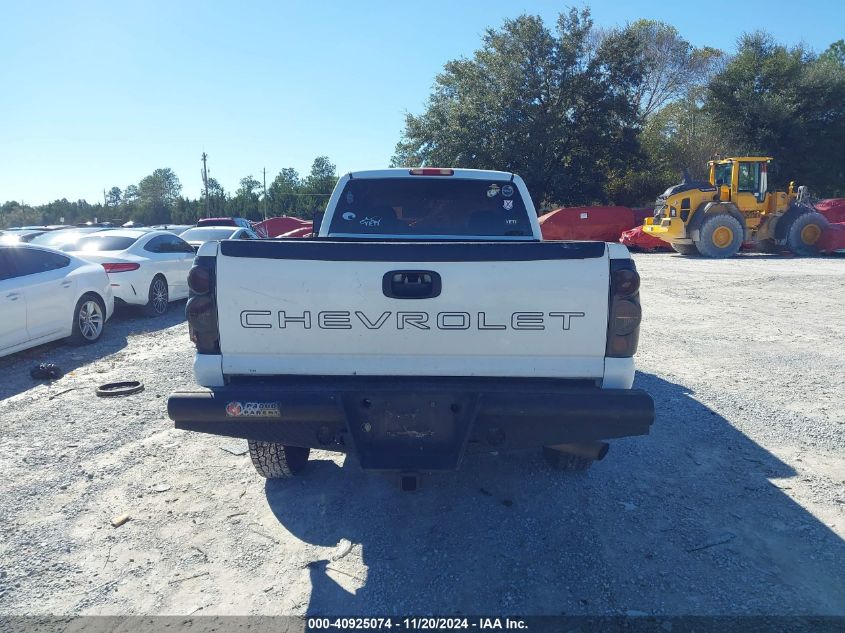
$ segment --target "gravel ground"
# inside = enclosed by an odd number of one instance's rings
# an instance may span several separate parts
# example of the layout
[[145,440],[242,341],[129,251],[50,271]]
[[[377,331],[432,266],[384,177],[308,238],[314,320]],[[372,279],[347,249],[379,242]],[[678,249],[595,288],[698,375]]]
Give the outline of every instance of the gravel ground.
[[[650,436],[613,441],[609,456],[584,474],[551,473],[536,453],[470,456],[458,473],[429,476],[418,493],[400,493],[393,478],[359,472],[353,460],[317,452],[307,476],[293,482],[266,482],[255,475],[242,442],[175,431],[166,416],[166,397],[174,388],[190,386],[192,353],[179,303],[161,320],[119,313],[98,345],[81,349],[52,344],[0,360],[2,428],[0,439],[0,614],[301,614],[305,613],[736,614],[845,614],[845,439],[845,360],[842,344],[845,339],[845,259],[788,259],[746,255],[725,262],[645,254],[636,258],[643,277],[644,320],[637,383],[655,397],[658,416]],[[109,380],[143,379],[146,391],[123,399],[96,399],[93,387]],[[57,363],[70,373],[49,385],[29,379],[29,367],[43,359]],[[131,520],[116,529],[110,519],[125,513]]]

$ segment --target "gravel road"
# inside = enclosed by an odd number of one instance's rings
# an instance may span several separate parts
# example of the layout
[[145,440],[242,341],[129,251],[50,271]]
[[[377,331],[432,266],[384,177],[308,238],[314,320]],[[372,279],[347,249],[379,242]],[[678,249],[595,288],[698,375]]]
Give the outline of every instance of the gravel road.
[[[459,473],[428,476],[417,493],[401,493],[393,478],[361,473],[352,460],[317,452],[307,476],[293,482],[265,482],[255,474],[242,442],[175,431],[166,416],[166,395],[191,383],[192,352],[179,303],[161,320],[118,313],[98,346],[75,348],[54,344],[0,359],[0,464],[0,614],[406,614],[410,613],[631,614],[845,614],[845,317],[845,259],[774,258],[746,255],[722,262],[661,254],[636,256],[643,279],[644,318],[636,383],[656,398],[657,418],[650,436],[613,441],[608,458],[583,474],[550,473],[537,453],[468,457]],[[94,397],[95,385],[125,379],[143,379],[146,391],[120,400]],[[39,361],[55,361],[69,374],[51,384],[33,382],[28,369]],[[130,515],[122,527],[111,527],[112,517]]]

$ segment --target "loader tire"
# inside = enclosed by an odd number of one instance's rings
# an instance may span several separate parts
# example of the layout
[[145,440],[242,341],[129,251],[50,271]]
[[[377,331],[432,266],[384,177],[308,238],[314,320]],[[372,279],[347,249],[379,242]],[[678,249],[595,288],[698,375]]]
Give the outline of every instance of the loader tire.
[[809,256],[818,254],[818,242],[828,225],[827,219],[821,214],[815,211],[800,214],[792,223],[787,230],[786,244],[790,251],[796,255]]
[[679,244],[671,243],[673,250],[682,255],[689,256],[694,256],[699,254],[697,247],[693,244]]
[[701,225],[699,239],[695,244],[700,254],[706,257],[715,258],[727,258],[736,255],[740,249],[744,238],[744,229],[740,222],[733,216],[723,213],[719,213],[706,218]]
[[589,469],[595,460],[588,457],[573,455],[559,451],[549,447],[543,447],[543,456],[548,465],[553,469],[559,471],[583,471]]
[[262,476],[268,479],[284,479],[293,477],[299,474],[305,469],[310,452],[310,448],[287,446],[277,443],[248,440],[248,444],[251,460],[257,472]]

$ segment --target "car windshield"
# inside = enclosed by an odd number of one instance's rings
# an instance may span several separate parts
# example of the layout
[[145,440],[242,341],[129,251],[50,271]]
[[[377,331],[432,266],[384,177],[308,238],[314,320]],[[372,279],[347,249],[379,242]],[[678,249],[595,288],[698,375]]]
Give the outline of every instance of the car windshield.
[[518,190],[509,180],[496,181],[442,177],[407,177],[409,178],[352,179],[346,185],[339,199],[330,227],[330,233],[338,235],[478,236],[532,236],[532,230],[526,210]]
[[228,239],[239,229],[236,227],[201,227],[187,230],[180,235],[186,241],[202,242],[214,240]]
[[131,246],[137,241],[138,237],[99,235],[92,235],[78,239],[71,250],[83,252],[120,251],[125,250]]

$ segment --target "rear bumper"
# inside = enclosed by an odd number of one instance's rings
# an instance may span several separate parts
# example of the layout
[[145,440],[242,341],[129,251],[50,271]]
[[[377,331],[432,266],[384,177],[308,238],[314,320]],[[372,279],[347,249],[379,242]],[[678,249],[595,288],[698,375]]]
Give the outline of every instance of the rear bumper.
[[599,389],[587,382],[539,379],[511,379],[368,377],[313,377],[233,384],[208,390],[174,392],[168,400],[168,413],[178,429],[343,452],[356,452],[364,470],[440,470],[456,468],[466,451],[509,450],[648,434],[655,413],[652,398],[641,390]]

